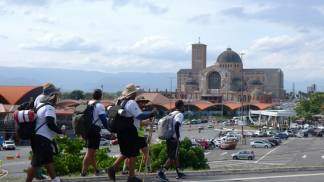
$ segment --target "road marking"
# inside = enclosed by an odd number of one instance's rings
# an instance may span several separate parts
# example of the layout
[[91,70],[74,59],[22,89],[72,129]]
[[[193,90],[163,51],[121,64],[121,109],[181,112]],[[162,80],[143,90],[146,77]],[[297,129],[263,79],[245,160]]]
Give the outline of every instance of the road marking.
[[227,154],[229,152],[224,152],[220,155],[222,156]]
[[302,157],[303,159],[307,158],[307,155],[303,155]]
[[255,161],[255,163],[257,163],[263,159],[271,153],[279,148],[281,146],[279,146],[275,148],[270,151],[260,158],[259,160]]
[[[269,179],[284,178],[288,178],[301,177],[318,176],[324,176],[324,173],[316,173],[314,174],[299,174],[289,175],[273,176],[267,176],[255,177],[239,178],[224,179],[214,180],[204,180],[202,181],[209,182],[215,182],[232,181],[245,181],[265,179]],[[199,182],[197,181],[187,181],[190,182]]]
[[210,152],[205,152],[204,155],[206,155],[210,154]]

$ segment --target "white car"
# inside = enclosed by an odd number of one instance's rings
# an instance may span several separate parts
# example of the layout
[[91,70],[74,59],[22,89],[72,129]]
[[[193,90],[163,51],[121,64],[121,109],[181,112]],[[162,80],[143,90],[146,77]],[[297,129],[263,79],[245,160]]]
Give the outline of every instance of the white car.
[[8,140],[4,142],[3,145],[3,149],[6,150],[15,150],[16,147],[14,142],[10,140]]
[[110,143],[110,141],[106,139],[102,138],[100,140],[100,146],[108,146]]
[[271,148],[271,144],[265,141],[261,140],[256,140],[258,141],[252,141],[250,144],[252,148]]

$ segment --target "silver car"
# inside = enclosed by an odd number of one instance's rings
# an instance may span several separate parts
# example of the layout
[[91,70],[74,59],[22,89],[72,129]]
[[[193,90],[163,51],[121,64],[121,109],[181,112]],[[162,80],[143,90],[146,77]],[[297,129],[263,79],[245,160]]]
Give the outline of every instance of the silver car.
[[249,151],[243,150],[245,151],[240,151],[236,153],[232,154],[233,161],[234,160],[245,159],[249,160],[253,160],[255,157],[255,155],[253,151]]
[[256,140],[258,141],[252,141],[250,144],[251,147],[254,148],[271,148],[271,144],[267,142],[260,140]]

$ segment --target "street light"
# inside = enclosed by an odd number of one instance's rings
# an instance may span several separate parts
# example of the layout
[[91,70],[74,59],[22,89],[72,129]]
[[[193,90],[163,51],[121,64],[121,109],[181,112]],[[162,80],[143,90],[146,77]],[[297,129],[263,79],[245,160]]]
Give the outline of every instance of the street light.
[[[242,131],[242,136],[245,140],[244,133],[244,129],[243,114],[243,110],[244,112],[243,105],[243,66],[242,67],[241,72],[241,95],[240,93],[241,97],[240,95],[241,107],[240,112],[242,128],[241,127]],[[243,56],[246,54],[242,52],[241,51],[240,56],[242,61],[242,65],[244,65],[243,64]],[[243,138],[242,140],[242,145],[243,143]]]

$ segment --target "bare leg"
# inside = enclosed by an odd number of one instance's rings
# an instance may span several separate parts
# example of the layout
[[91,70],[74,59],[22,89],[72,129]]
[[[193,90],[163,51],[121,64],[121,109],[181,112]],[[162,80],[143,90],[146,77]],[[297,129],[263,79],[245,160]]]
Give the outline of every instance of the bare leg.
[[35,177],[36,169],[37,168],[31,167],[27,170],[27,175],[26,182],[32,182],[33,178]]
[[130,157],[129,160],[128,164],[127,162],[129,171],[129,176],[131,177],[135,176],[135,165],[136,157]]
[[121,156],[118,157],[116,161],[115,161],[113,165],[114,169],[118,169],[118,168],[122,162],[127,158],[125,157],[121,155]]
[[94,169],[95,173],[97,173],[95,172],[99,169],[97,169],[96,158],[96,150],[94,150],[91,155],[93,156],[91,156],[92,158],[91,163]]
[[45,166],[46,170],[47,168],[47,172],[51,179],[54,179],[56,176],[53,163],[51,163],[46,165]]
[[149,148],[145,147],[141,149],[142,154],[143,152],[144,157],[144,161],[145,167],[147,167],[148,161],[149,160],[148,149]]
[[168,158],[164,165],[164,168],[169,169],[172,165],[173,164],[173,160],[169,159]]
[[88,168],[92,163],[93,165],[93,153],[95,153],[95,150],[94,149],[90,149],[88,148],[85,156],[83,160],[83,162],[82,173],[86,173],[88,169]]

